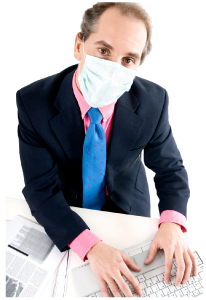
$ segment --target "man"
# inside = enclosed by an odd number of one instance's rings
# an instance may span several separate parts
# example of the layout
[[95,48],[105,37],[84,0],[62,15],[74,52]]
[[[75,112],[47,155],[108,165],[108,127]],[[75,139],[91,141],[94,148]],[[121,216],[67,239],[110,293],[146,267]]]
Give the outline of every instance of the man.
[[89,259],[92,270],[99,281],[103,295],[108,297],[107,283],[115,297],[121,296],[116,283],[127,297],[133,295],[121,275],[125,276],[132,285],[136,293],[141,295],[141,288],[129,269],[140,270],[129,257],[122,252],[107,245],[98,237],[93,234],[85,223],[69,206],[73,206],[150,217],[150,203],[148,186],[144,167],[141,161],[141,153],[144,149],[144,164],[156,173],[154,180],[159,200],[160,219],[157,233],[151,245],[146,264],[150,263],[154,258],[158,249],[163,249],[165,253],[165,283],[169,282],[173,259],[176,258],[177,266],[176,285],[187,282],[193,265],[193,274],[198,274],[195,258],[185,240],[183,232],[186,232],[186,210],[189,193],[187,173],[183,165],[182,158],[174,140],[168,118],[168,96],[166,90],[153,83],[135,76],[135,72],[151,49],[151,27],[149,15],[137,3],[106,2],[98,3],[85,12],[81,26],[81,33],[77,34],[75,39],[74,54],[79,63],[68,68],[59,73],[35,82],[17,91],[17,101],[19,122],[18,131],[21,163],[23,169],[25,184],[23,192],[33,215],[61,251],[71,248],[84,260]]

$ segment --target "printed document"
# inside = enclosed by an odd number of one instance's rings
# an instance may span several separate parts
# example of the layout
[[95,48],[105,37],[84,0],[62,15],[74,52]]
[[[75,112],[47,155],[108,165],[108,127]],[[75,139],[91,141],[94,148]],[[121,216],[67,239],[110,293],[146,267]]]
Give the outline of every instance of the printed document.
[[6,297],[39,297],[51,278],[63,258],[68,252],[60,252],[46,233],[43,227],[19,216],[16,216],[9,224],[6,237],[6,241],[7,245],[6,250]]

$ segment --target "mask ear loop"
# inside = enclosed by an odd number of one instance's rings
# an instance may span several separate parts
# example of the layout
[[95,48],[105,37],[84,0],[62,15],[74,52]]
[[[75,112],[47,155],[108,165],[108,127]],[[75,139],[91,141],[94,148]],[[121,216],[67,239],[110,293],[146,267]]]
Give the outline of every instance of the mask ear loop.
[[84,36],[83,39],[83,51],[84,57],[86,60],[86,57],[84,51]]

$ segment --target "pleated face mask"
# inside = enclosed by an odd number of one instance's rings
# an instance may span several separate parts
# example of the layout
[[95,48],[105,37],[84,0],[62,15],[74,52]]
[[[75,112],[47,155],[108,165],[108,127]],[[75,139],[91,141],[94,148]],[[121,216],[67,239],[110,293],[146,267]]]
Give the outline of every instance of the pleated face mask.
[[[104,106],[110,104],[114,102],[120,98],[124,92],[129,91],[133,82],[135,74],[135,71],[132,70],[118,64],[118,63],[92,56],[86,54],[85,62],[81,72],[78,78],[81,91],[86,101],[90,106],[95,108]],[[83,54],[84,52],[84,40],[83,42]]]

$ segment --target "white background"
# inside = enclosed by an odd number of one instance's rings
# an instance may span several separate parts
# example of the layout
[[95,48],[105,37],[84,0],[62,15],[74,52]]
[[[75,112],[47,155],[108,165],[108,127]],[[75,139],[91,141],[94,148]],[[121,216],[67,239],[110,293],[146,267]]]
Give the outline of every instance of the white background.
[[[188,1],[142,0],[139,1],[152,17],[153,25],[153,35],[152,39],[153,49],[151,53],[137,71],[137,75],[152,81],[167,89],[169,96],[169,119],[177,145],[183,158],[183,163],[188,173],[191,195],[189,200],[187,213],[189,233],[198,245],[203,245],[200,238],[205,223],[206,179],[205,172],[206,166],[205,162],[206,138],[205,108],[206,94],[205,96],[206,78],[205,74],[206,60],[205,31],[206,27],[205,18],[205,1]],[[4,140],[1,144],[2,158],[1,202],[4,202],[5,196],[23,198],[22,191],[24,184],[22,171],[19,156],[17,130],[17,124],[16,91],[32,82],[59,72],[71,65],[78,63],[73,56],[74,42],[76,34],[80,31],[80,25],[84,11],[93,5],[96,1],[46,1],[19,1],[1,1],[1,4],[1,126],[1,130]],[[159,218],[158,201],[153,180],[154,173],[146,169],[151,197],[151,216]]]

